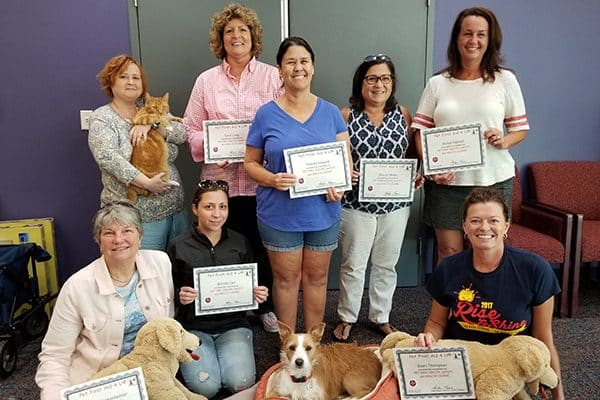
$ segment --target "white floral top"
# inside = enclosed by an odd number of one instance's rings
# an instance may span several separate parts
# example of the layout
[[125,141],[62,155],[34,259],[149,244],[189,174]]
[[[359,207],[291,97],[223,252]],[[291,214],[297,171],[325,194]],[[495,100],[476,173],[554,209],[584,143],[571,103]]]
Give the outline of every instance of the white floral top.
[[[91,115],[88,142],[92,154],[100,169],[103,187],[100,198],[102,206],[113,199],[125,199],[127,186],[139,172],[129,161],[132,150],[129,134],[131,127],[130,123],[117,114],[109,105],[104,105],[95,110]],[[187,134],[182,124],[177,122],[170,122],[172,129],[167,131],[168,161],[170,173],[169,179],[179,182],[180,186],[174,187],[163,193],[150,196],[138,196],[136,206],[140,209],[143,223],[157,221],[177,213],[183,209],[184,196],[182,182],[174,161],[178,154],[178,145],[187,141]]]

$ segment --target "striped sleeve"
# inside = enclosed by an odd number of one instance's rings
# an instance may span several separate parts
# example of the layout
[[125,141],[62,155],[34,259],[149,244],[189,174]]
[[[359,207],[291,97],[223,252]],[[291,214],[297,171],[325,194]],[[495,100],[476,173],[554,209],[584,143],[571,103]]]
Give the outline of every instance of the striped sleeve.
[[435,109],[435,105],[436,101],[434,95],[431,83],[431,80],[429,80],[421,96],[417,110],[415,114],[412,122],[411,127],[415,129],[429,129],[435,127],[435,122],[433,118],[433,113]]
[[525,107],[525,104],[521,89],[516,77],[512,72],[504,70],[502,73],[503,79],[505,83],[505,96],[506,100],[505,105],[505,114],[504,123],[508,131],[514,131],[529,130],[530,128]]

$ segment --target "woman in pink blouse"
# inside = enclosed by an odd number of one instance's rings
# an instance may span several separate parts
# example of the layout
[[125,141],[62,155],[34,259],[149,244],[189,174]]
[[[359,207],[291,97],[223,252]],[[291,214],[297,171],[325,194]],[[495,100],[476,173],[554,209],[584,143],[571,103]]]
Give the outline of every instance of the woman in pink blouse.
[[[262,52],[262,27],[255,11],[239,4],[231,4],[213,16],[209,40],[211,51],[223,62],[205,71],[199,75],[192,90],[184,116],[184,124],[189,135],[188,140],[193,160],[200,163],[204,161],[203,120],[252,120],[259,107],[281,95],[282,85],[278,71],[275,67],[258,61],[256,57]],[[256,216],[256,191],[257,183],[247,175],[242,162],[236,163],[223,162],[215,164],[203,164],[200,179],[225,180],[229,185],[229,217],[227,226],[241,233],[249,239],[259,270],[259,283],[270,288],[272,284],[272,276],[267,256],[258,232]],[[258,313],[265,329],[270,332],[277,332],[277,320],[272,310],[272,301],[267,301],[259,308]]]

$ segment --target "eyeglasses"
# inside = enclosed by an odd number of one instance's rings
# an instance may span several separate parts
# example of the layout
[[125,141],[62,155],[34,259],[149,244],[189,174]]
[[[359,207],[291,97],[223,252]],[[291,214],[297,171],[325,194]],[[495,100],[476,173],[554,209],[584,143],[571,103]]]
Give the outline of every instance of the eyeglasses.
[[198,184],[199,188],[204,191],[208,191],[212,189],[219,189],[225,191],[227,194],[228,192],[229,187],[227,182],[223,180],[201,180]]
[[391,61],[390,57],[385,54],[380,53],[376,55],[369,55],[364,58],[363,62],[383,61]]
[[379,80],[384,84],[388,84],[392,82],[394,80],[393,79],[392,75],[387,74],[385,75],[381,75],[379,76],[375,75],[371,75],[365,76],[364,80],[367,84],[371,86],[376,84]]

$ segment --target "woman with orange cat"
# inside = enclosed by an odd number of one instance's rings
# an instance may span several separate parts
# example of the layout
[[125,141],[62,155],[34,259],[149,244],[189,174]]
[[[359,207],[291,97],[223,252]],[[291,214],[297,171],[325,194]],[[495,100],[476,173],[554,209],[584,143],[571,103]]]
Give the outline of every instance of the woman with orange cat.
[[[146,196],[138,196],[135,204],[141,211],[144,233],[140,248],[147,249],[166,250],[168,243],[175,237],[187,229],[188,223],[187,216],[183,206],[184,197],[180,175],[174,163],[178,153],[178,145],[186,142],[187,134],[182,124],[178,122],[170,122],[169,126],[161,125],[132,125],[147,89],[146,76],[140,64],[130,56],[120,54],[110,59],[98,74],[98,79],[102,90],[111,99],[110,103],[96,109],[91,116],[88,143],[93,156],[100,169],[103,188],[101,194],[101,205],[105,204],[112,200],[126,198],[128,185],[134,185],[153,194]],[[166,140],[169,176],[165,177],[165,173],[148,176],[143,173],[130,162],[133,149],[145,141],[151,129],[155,129]]]
[[[203,72],[197,79],[191,93],[184,117],[184,124],[189,135],[188,141],[193,160],[200,163],[205,160],[204,152],[203,121],[212,120],[252,120],[257,110],[264,104],[278,97],[282,89],[281,81],[277,69],[256,59],[262,53],[262,26],[254,10],[238,4],[231,4],[213,16],[209,40],[211,50],[223,63]],[[261,241],[257,225],[256,212],[256,195],[257,183],[247,175],[242,163],[232,163],[225,162],[216,164],[202,164],[201,179],[223,180],[229,183],[229,217],[227,226],[243,234],[250,241],[258,266],[259,283],[270,288],[272,284],[272,276],[268,258]],[[256,311],[266,331],[277,332],[277,319],[272,311],[273,306],[270,299]]]

